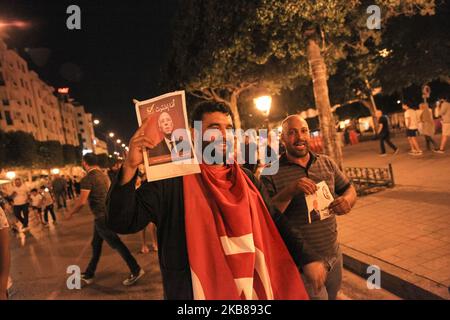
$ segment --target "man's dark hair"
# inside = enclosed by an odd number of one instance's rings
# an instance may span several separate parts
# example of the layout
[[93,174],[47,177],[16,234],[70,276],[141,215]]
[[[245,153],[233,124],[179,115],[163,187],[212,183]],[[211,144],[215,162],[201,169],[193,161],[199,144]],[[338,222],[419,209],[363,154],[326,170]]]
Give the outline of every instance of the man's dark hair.
[[31,189],[31,192],[37,192],[37,190],[38,189],[35,188]]
[[89,166],[93,166],[98,165],[98,160],[96,155],[92,153],[86,153],[83,157],[83,161],[85,161]]
[[231,116],[232,120],[233,118],[233,114],[230,108],[226,105],[222,103],[217,102],[207,101],[208,102],[203,102],[197,105],[191,115],[191,124],[192,128],[194,125],[194,121],[202,121],[203,117],[203,115],[207,113],[220,112]]

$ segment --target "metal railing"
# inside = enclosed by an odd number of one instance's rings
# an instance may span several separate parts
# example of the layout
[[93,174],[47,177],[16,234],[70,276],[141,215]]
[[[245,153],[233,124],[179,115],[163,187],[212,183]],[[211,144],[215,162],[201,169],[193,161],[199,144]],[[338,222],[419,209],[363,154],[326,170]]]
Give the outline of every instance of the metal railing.
[[376,192],[380,191],[386,188],[390,188],[394,187],[395,183],[392,165],[390,163],[387,168],[375,168],[353,167],[346,167],[344,170],[347,177],[351,180],[357,191],[358,195],[365,195]]

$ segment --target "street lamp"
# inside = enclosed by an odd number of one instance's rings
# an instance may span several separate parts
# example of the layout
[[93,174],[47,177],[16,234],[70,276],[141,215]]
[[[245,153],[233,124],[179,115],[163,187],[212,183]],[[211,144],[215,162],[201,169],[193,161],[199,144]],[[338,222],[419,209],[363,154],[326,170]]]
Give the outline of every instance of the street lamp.
[[115,134],[112,132],[110,132],[109,135],[110,138],[113,138]]
[[117,144],[120,144],[122,141],[119,139],[116,140]]
[[100,121],[101,120],[95,119],[93,121],[94,125],[99,125]]
[[268,116],[270,111],[272,99],[270,96],[260,96],[262,97],[255,98],[254,101],[256,108],[264,114],[262,115]]
[[123,149],[124,147],[125,149],[126,145],[124,143],[121,145]]
[[256,108],[263,113],[263,114],[266,118],[264,120],[266,124],[266,128],[269,129],[269,120],[268,118],[270,111],[272,99],[271,96],[260,96],[262,97],[255,98],[254,101]]

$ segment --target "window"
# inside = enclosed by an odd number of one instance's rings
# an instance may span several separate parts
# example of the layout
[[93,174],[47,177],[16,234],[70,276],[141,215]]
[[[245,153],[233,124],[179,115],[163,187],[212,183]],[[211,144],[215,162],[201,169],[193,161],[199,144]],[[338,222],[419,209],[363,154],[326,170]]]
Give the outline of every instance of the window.
[[21,85],[24,89],[25,86],[24,85],[23,79],[20,79]]
[[11,115],[9,111],[5,111],[5,117],[7,125],[13,125],[13,121],[11,117]]
[[10,104],[8,99],[3,99],[2,102],[4,106],[9,106]]
[[4,80],[3,75],[0,71],[0,85],[5,85],[5,81]]
[[84,133],[86,131],[84,129],[80,129],[80,132]]
[[83,122],[81,121],[78,122],[80,123],[78,124],[83,125]]
[[78,117],[81,117],[82,116],[81,113],[78,113]]
[[47,124],[45,120],[43,120],[44,127],[47,129]]
[[2,112],[0,110],[0,120],[3,120]]
[[31,123],[32,122],[29,114],[27,114],[28,122]]

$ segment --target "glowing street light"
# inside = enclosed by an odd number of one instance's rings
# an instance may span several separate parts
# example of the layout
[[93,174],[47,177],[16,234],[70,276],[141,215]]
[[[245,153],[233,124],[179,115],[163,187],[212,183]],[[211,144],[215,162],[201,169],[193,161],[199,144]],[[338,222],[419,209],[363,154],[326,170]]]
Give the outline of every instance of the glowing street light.
[[109,135],[110,138],[113,138],[115,134],[112,132],[110,132]]
[[100,122],[100,120],[96,119],[93,120],[94,125],[98,125]]
[[402,102],[399,100],[397,100],[397,104],[400,104]]
[[127,146],[123,143],[121,146],[124,148]]
[[254,101],[256,108],[260,111],[266,116],[268,116],[270,111],[272,99],[270,96],[260,96],[262,97],[255,98]]
[[6,173],[6,175],[7,179],[12,180],[16,177],[16,173],[14,171],[10,171]]
[[122,142],[121,139],[117,139],[116,141],[118,145],[119,144]]
[[59,174],[60,172],[61,171],[57,168],[55,168],[51,170],[51,173],[55,175]]

